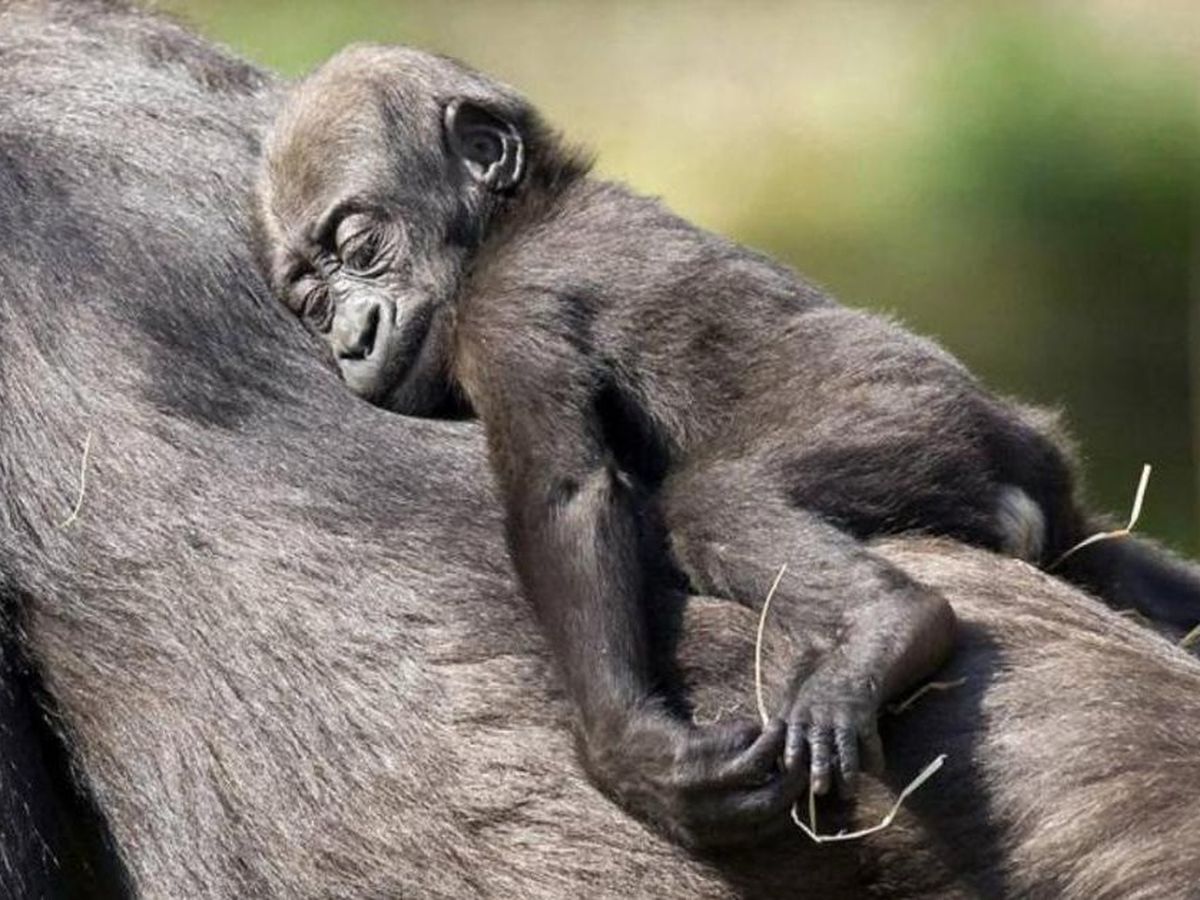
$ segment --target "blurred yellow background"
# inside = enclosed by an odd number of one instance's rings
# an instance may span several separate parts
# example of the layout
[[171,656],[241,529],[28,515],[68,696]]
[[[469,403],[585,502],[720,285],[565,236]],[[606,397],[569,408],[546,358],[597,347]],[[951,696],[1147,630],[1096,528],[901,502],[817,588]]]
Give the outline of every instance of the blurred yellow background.
[[1141,528],[1189,551],[1200,549],[1197,465],[1200,417],[1200,3],[1190,2],[864,2],[675,2],[308,0],[162,0],[159,4],[252,59],[295,76],[350,41],[404,42],[456,56],[519,87],[571,136],[597,150],[601,171],[665,199],[692,220],[779,256],[851,304],[891,311],[919,331],[936,336],[997,390],[1063,408],[1085,455],[1089,494],[1098,506],[1126,516],[1143,460],[1155,465]]

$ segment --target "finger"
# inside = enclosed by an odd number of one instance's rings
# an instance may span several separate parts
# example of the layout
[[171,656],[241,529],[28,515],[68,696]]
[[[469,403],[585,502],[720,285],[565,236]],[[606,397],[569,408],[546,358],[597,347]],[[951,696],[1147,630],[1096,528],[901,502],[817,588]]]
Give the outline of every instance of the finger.
[[855,790],[859,768],[859,754],[858,739],[854,728],[845,725],[841,725],[835,728],[834,737],[837,757],[839,780],[839,788],[846,797],[852,796]]
[[810,782],[813,793],[824,796],[829,790],[831,781],[833,746],[832,735],[828,727],[811,727],[809,733],[809,740],[811,756],[810,763]]
[[807,768],[808,752],[808,725],[797,717],[789,718],[784,754],[784,769],[788,772],[794,772],[798,770]]
[[862,754],[862,770],[874,775],[879,775],[883,773],[885,766],[885,759],[882,741],[875,723],[873,721],[868,727],[864,728],[859,737]]
[[786,726],[782,720],[772,719],[749,747],[720,769],[713,781],[714,786],[721,787],[747,786],[761,784],[776,772],[776,764],[783,747]]

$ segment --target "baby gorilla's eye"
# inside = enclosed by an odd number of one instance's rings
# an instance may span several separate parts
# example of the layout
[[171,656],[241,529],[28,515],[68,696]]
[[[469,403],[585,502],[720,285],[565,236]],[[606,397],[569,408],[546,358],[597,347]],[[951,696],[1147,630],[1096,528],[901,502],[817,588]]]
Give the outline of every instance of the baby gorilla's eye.
[[351,270],[359,272],[365,272],[371,269],[378,258],[381,245],[381,240],[378,231],[372,230],[365,233],[345,247],[340,254],[344,264]]
[[293,296],[297,299],[294,308],[302,319],[311,327],[320,332],[326,331],[331,323],[332,304],[330,302],[328,289],[324,282],[315,276],[306,276],[298,281],[293,288]]
[[348,216],[337,228],[336,241],[337,256],[349,274],[371,276],[379,274],[386,266],[387,251],[389,244],[388,235],[384,225],[366,215]]

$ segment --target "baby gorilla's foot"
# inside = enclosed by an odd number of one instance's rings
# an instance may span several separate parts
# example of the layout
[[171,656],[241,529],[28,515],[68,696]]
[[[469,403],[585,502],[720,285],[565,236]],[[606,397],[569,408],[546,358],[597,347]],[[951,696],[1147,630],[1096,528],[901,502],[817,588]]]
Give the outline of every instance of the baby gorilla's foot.
[[1022,489],[1013,485],[1005,485],[1000,489],[995,516],[995,521],[1000,552],[1036,564],[1041,558],[1045,548],[1047,527],[1045,515],[1041,507]]
[[794,687],[784,704],[783,715],[787,728],[784,756],[784,770],[790,774],[809,775],[812,792],[822,796],[830,790],[836,773],[840,789],[847,795],[852,794],[860,767],[871,773],[879,773],[883,767],[883,750],[877,727],[880,700],[878,688],[871,678],[839,668],[837,664],[827,663]]
[[583,755],[585,766],[598,786],[629,810],[685,846],[700,847],[749,842],[786,825],[786,815],[803,780],[779,769],[778,760],[783,750],[785,727],[781,720],[773,720],[765,729],[747,720],[697,728],[656,710],[633,713],[621,724],[597,728],[584,740]]

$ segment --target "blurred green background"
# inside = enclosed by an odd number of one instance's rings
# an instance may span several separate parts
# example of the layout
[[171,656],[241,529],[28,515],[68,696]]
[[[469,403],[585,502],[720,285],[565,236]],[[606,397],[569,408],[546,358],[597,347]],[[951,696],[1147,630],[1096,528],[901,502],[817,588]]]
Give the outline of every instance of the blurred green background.
[[1083,450],[1091,499],[1124,518],[1143,460],[1156,466],[1140,528],[1192,553],[1200,549],[1197,465],[1200,412],[1200,5],[1190,0],[1013,3],[929,2],[675,2],[308,0],[161,0],[160,5],[257,61],[295,76],[354,39],[402,42],[450,53],[518,86],[570,135],[598,150],[601,171],[658,195],[696,222],[769,251],[825,285],[847,303],[886,310],[941,340],[996,389],[1064,409]]

